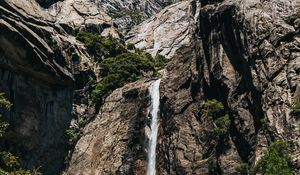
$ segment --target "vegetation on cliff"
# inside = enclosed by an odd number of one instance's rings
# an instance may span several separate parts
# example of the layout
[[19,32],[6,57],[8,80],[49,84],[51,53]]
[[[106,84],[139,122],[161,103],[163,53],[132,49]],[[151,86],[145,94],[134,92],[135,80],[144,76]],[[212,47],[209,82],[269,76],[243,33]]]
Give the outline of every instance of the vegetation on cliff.
[[[293,175],[292,171],[290,153],[290,148],[288,143],[284,141],[280,140],[275,142],[270,145],[265,153],[257,163],[256,165],[251,167],[247,163],[243,163],[236,167],[237,173],[246,175],[249,174],[278,175],[278,174],[283,175]],[[212,117],[214,126],[215,126],[211,133],[212,138],[217,139],[219,147],[223,149],[226,144],[226,141],[229,136],[229,131],[231,122],[228,113],[227,115],[223,104],[215,99],[209,99],[211,100],[206,100],[202,108],[202,113],[207,116]],[[298,108],[294,107],[296,109],[292,109],[292,112],[297,112]]]
[[94,87],[92,93],[93,100],[96,105],[99,106],[107,95],[117,88],[121,87],[127,83],[136,81],[143,76],[151,76],[156,75],[157,70],[161,69],[167,64],[167,59],[163,56],[158,54],[154,59],[150,54],[144,52],[139,49],[135,48],[133,44],[129,43],[128,46],[117,39],[111,36],[107,37],[103,37],[98,34],[94,33],[88,33],[81,30],[77,35],[77,39],[84,43],[84,45],[88,48],[89,52],[95,56],[99,64],[100,68],[100,74],[101,80],[98,82],[94,82]]
[[269,146],[263,157],[259,160],[254,168],[254,173],[252,174],[257,174],[259,173],[265,175],[293,175],[292,170],[290,162],[290,149],[288,143],[285,142],[280,140],[273,143]]
[[[157,55],[153,58],[150,54],[145,52],[140,49],[136,48],[134,44],[130,43],[126,44],[119,40],[111,36],[103,37],[96,33],[90,33],[83,31],[79,31],[76,38],[84,44],[89,54],[93,56],[100,69],[99,76],[100,78],[97,82],[95,79],[91,79],[89,83],[90,86],[89,91],[93,103],[96,107],[96,110],[98,110],[106,97],[114,90],[123,86],[128,83],[136,81],[143,77],[157,76],[157,71],[163,68],[167,64],[168,60],[162,55]],[[68,138],[69,153],[65,158],[65,165],[68,167],[72,151],[74,147],[81,135],[81,130],[87,122],[83,120],[87,119],[79,118],[76,126],[71,127],[66,131],[66,135]]]
[[223,139],[228,137],[229,135],[229,129],[231,122],[229,116],[224,110],[224,105],[219,101],[215,99],[211,99],[205,101],[202,111],[203,113],[209,116],[213,119],[215,127],[212,131],[211,134],[213,138],[218,138]]
[[152,71],[153,72],[155,71],[154,67],[154,63],[145,56],[143,55],[139,55],[135,53],[125,53],[119,55],[115,57],[111,57],[104,60],[100,63],[102,80],[98,83],[97,83],[96,87],[92,93],[94,100],[98,102],[104,97],[115,89],[124,85],[129,82],[133,82],[135,81],[146,72]]
[[135,24],[139,24],[140,23],[142,19],[141,18],[141,14],[140,16],[141,11],[139,10],[133,9],[135,10],[125,9],[124,10],[117,12],[109,14],[114,18],[120,18],[125,17],[127,16],[131,18],[133,23]]
[[[0,115],[0,137],[1,139],[4,135],[8,127],[9,126],[7,122],[5,121],[4,120],[1,114]],[[0,93],[0,103],[1,107],[3,107],[7,109],[11,109],[9,108],[13,105],[4,97],[4,93]]]
[[244,163],[237,167],[236,168],[237,173],[243,175],[253,175],[257,174],[268,175],[291,175],[293,174],[292,169],[290,153],[290,147],[288,143],[282,140],[279,140],[272,143],[265,152],[263,156],[258,160],[255,166],[251,167],[248,164]]
[[[20,161],[19,163],[19,158],[13,154],[7,151],[5,151],[1,146],[0,149],[0,174],[3,175],[39,175],[42,173],[39,173],[37,169],[33,170],[32,171],[21,168]],[[0,115],[0,140],[1,142],[3,137],[4,137],[9,125],[3,118],[1,114]],[[10,101],[5,98],[4,93],[0,93],[0,106],[1,108],[5,108],[8,110],[10,109],[12,105]]]
[[291,114],[294,116],[300,116],[300,102],[295,102],[297,103],[292,104],[291,110]]
[[110,57],[114,57],[120,54],[127,52],[124,44],[119,41],[118,39],[114,38],[111,36],[107,37],[103,37],[96,33],[90,33],[82,31],[79,31],[76,37],[79,41],[83,42],[85,46],[92,55],[94,55],[97,60],[100,61],[104,58]]

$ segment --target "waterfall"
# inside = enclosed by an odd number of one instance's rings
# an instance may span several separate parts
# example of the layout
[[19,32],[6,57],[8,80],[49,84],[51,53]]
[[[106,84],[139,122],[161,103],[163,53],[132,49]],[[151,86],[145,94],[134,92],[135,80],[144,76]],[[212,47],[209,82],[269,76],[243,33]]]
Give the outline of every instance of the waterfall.
[[160,101],[160,94],[159,90],[160,82],[162,80],[158,79],[154,83],[153,82],[149,88],[149,92],[151,97],[151,108],[150,113],[152,117],[151,122],[151,131],[150,138],[148,146],[148,162],[147,175],[155,175],[156,173],[156,146],[157,142],[158,126],[158,116]]

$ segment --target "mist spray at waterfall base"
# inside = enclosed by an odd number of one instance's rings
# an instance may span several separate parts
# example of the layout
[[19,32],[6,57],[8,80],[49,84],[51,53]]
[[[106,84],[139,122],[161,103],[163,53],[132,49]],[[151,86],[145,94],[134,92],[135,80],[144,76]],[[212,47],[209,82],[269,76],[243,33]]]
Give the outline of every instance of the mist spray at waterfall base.
[[150,113],[152,117],[151,122],[151,132],[149,140],[148,149],[148,162],[147,175],[155,175],[156,173],[156,149],[158,130],[158,125],[159,127],[158,120],[158,116],[160,101],[160,93],[159,88],[161,79],[157,80],[153,83],[151,85],[149,88],[149,92],[151,97],[151,108]]

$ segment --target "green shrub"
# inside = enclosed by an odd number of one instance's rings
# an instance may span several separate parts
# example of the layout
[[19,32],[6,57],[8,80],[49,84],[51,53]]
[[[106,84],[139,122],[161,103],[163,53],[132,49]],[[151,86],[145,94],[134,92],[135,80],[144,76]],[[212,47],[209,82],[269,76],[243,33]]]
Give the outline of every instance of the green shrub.
[[84,43],[85,47],[87,48],[89,52],[101,59],[108,57],[114,57],[120,54],[127,52],[125,46],[117,39],[110,36],[108,37],[103,37],[98,34],[94,33],[90,33],[82,31],[79,31],[76,37],[77,39],[78,40]]
[[[152,72],[152,76],[156,76],[157,74],[156,70],[162,68],[167,63],[167,59],[163,55],[158,55],[154,58],[148,53],[143,52],[141,49],[136,49],[133,43],[129,43],[126,47],[117,39],[110,37],[103,38],[97,34],[80,31],[77,35],[77,39],[84,43],[90,52],[101,59],[97,59],[100,67],[100,77],[102,78],[100,82],[90,81],[92,87],[94,88],[91,93],[93,100],[97,105],[101,104],[103,99],[110,93],[117,88],[121,87],[127,83],[132,82],[137,80],[146,73]],[[134,50],[135,53],[129,52],[126,49]]]
[[78,140],[80,136],[80,134],[79,130],[71,128],[71,129],[66,130],[66,133],[68,137],[69,141],[70,146],[71,145],[74,145]]
[[[1,114],[0,115],[0,138],[3,137],[3,136],[8,128],[9,124],[4,120]],[[4,93],[0,93],[0,106],[1,106],[7,109],[10,109],[12,105],[4,96]]]
[[10,109],[12,105],[12,103],[4,97],[4,93],[0,93],[0,105],[8,109]]
[[0,116],[0,138],[2,138],[6,132],[8,128],[9,124],[3,119],[1,115]]
[[67,168],[69,165],[70,159],[71,161],[71,156],[73,152],[75,145],[79,139],[81,135],[80,132],[79,128],[68,128],[70,129],[66,130],[66,134],[68,138],[68,153],[65,157],[65,159],[64,163]]
[[292,170],[290,164],[290,149],[288,144],[284,141],[276,141],[270,145],[262,158],[258,161],[256,166],[254,167],[253,174],[260,173],[264,175],[293,175]]
[[212,131],[213,136],[216,137],[223,138],[228,137],[229,133],[229,128],[231,123],[230,119],[228,115],[224,115],[226,116],[220,117],[218,118],[214,121],[217,127]]
[[166,57],[160,54],[157,54],[155,57],[155,66],[159,69],[161,69],[165,67],[169,60],[167,59],[166,58]]
[[[21,168],[20,165],[18,158],[11,153],[6,151],[0,150],[0,174],[3,175],[42,175],[36,169],[32,171]],[[0,115],[0,140],[4,135],[5,133],[8,128],[9,124],[3,119],[1,113]],[[4,97],[4,93],[0,93],[0,106],[5,108],[9,110],[11,108],[12,104],[8,99]]]
[[229,136],[229,130],[231,122],[229,115],[225,113],[224,109],[224,105],[219,101],[215,99],[208,99],[210,100],[206,100],[201,109],[202,113],[210,117],[212,117],[215,127],[210,133],[213,138],[223,139],[221,140],[223,140]]
[[296,116],[300,116],[300,102],[296,102],[298,103],[294,103],[291,108],[291,115]]
[[122,87],[124,84],[135,81],[141,76],[142,76],[144,72],[148,72],[150,71],[155,72],[154,64],[147,56],[143,55],[139,55],[135,53],[124,53],[117,56],[104,59],[100,64],[101,69],[100,73],[102,78],[101,82],[98,83],[95,88],[92,92],[92,96],[94,100],[94,102],[98,103],[102,103],[103,98],[111,92],[117,88]]
[[0,160],[2,167],[5,167],[6,169],[10,168],[14,168],[18,166],[19,166],[18,158],[9,152],[3,151],[4,152],[0,152],[0,159],[2,160]]
[[20,167],[19,158],[10,153],[10,152],[9,152],[4,151],[0,152],[0,174],[3,175],[42,175],[42,173],[40,173],[38,169],[28,170],[24,169]]
[[127,49],[130,50],[135,50],[136,48],[135,49],[135,44],[132,43],[128,43],[127,45]]
[[101,69],[101,74],[102,76],[106,76],[109,74],[120,74],[124,77],[127,78],[132,74],[141,75],[142,72],[154,71],[154,63],[145,56],[144,55],[140,55],[133,53],[126,53],[119,55],[116,57],[111,57],[103,60],[100,65]]
[[140,23],[141,21],[140,11],[138,10],[134,10],[127,9],[123,10],[119,12],[115,13],[112,13],[109,15],[113,17],[111,18],[121,18],[126,16],[130,16],[133,22],[136,24]]
[[235,168],[236,171],[238,175],[249,175],[249,165],[245,163],[241,163],[240,165]]
[[202,111],[202,112],[206,114],[214,117],[224,110],[224,105],[222,103],[215,99],[210,99],[212,100],[207,100],[204,104]]

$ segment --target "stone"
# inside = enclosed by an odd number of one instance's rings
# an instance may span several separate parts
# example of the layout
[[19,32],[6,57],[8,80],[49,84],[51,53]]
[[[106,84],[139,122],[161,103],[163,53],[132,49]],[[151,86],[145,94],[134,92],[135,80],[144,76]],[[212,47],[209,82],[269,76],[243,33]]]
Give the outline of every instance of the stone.
[[171,4],[180,1],[178,0],[146,0],[148,1],[140,0],[129,0],[125,1],[115,0],[96,0],[96,3],[108,14],[114,19],[113,21],[118,25],[119,31],[125,34],[133,27],[148,19],[160,11],[165,7]]
[[[146,137],[144,128],[147,120],[148,100],[148,87],[150,82],[143,80],[142,80],[129,84],[116,90],[110,95],[106,99],[104,104],[101,108],[99,113],[94,120],[87,125],[83,130],[83,135],[77,143],[70,162],[66,175],[93,174],[132,174],[135,172],[139,174],[145,174],[146,156],[145,148],[147,137]],[[123,94],[130,91],[136,91],[137,95],[129,98]]]
[[172,57],[180,47],[184,46],[188,46],[191,39],[190,37],[191,35],[189,28],[195,24],[194,18],[196,9],[196,1],[183,1],[174,4],[164,9],[154,16],[148,20],[135,27],[127,34],[126,38],[127,38],[126,42],[135,44],[136,47],[144,50],[154,56],[158,54],[162,54],[168,58]]
[[[66,132],[71,122],[73,105],[82,106],[86,104],[81,102],[87,97],[82,98],[78,103],[74,99],[74,95],[80,97],[75,90],[85,87],[90,77],[95,77],[93,70],[94,60],[88,55],[84,46],[74,36],[67,33],[61,25],[56,16],[51,15],[48,10],[43,8],[34,0],[23,1],[15,0],[0,1],[0,73],[1,77],[0,86],[1,91],[5,92],[9,99],[15,105],[10,112],[6,111],[4,115],[9,122],[12,128],[8,134],[6,141],[11,146],[9,149],[21,157],[21,160],[27,168],[42,167],[40,170],[46,174],[58,174],[63,170],[65,158],[67,155],[68,146]],[[110,18],[106,15],[101,16],[97,16],[97,21],[81,23],[82,27],[90,24],[101,25],[107,23],[111,23]],[[78,115],[89,115],[93,113],[92,108],[85,107],[78,111]],[[82,7],[87,6],[97,12],[97,6],[83,4]],[[111,27],[114,30],[112,25],[104,25],[103,28]],[[82,2],[76,1],[80,4],[75,7],[80,8]],[[82,13],[89,11],[89,9],[82,9]],[[85,19],[76,12],[78,18]],[[92,11],[86,15],[93,15]],[[62,15],[60,13],[60,17],[68,17]],[[74,7],[71,11],[75,11]]]
[[97,4],[91,1],[79,0],[64,0],[64,1],[56,3],[51,6],[47,9],[48,13],[52,15],[55,19],[56,23],[60,24],[68,33],[74,34],[80,30],[88,30],[86,31],[101,33],[106,29],[106,35],[110,34],[118,38],[121,36],[115,27],[113,23],[111,17],[106,14],[102,9],[97,6]]
[[[147,170],[147,150],[148,136],[150,132],[148,111],[150,103],[148,88],[152,81],[145,78],[128,84],[112,92],[105,100],[99,111],[90,102],[90,93],[89,78],[100,79],[97,73],[94,60],[86,51],[82,43],[78,42],[74,36],[78,30],[96,31],[103,36],[111,35],[122,38],[120,34],[132,27],[133,13],[117,16],[117,12],[133,12],[149,7],[141,16],[141,24],[134,27],[125,37],[127,43],[133,43],[137,47],[153,55],[162,54],[170,60],[162,72],[161,83],[160,124],[157,143],[157,174],[237,174],[237,168],[243,165],[254,166],[264,154],[270,144],[277,140],[286,140],[291,146],[292,167],[294,175],[300,173],[299,145],[299,119],[291,114],[291,107],[300,100],[299,84],[300,80],[299,15],[300,0],[271,1],[247,0],[187,0],[172,4],[160,11],[165,4],[161,1],[138,1],[135,8],[133,1],[98,1],[98,6],[93,1],[73,0],[66,0],[62,2],[46,1],[38,1],[42,3],[50,3],[51,7],[41,6],[35,1],[4,0],[0,2],[0,73],[1,77],[0,88],[5,92],[15,105],[11,112],[3,111],[14,128],[6,139],[13,150],[13,145],[20,144],[26,151],[23,155],[28,167],[42,165],[46,174],[57,174],[63,167],[63,156],[67,152],[64,132],[68,125],[80,130],[82,136],[75,145],[74,152],[70,151],[71,160],[64,174],[72,175],[89,174],[144,174]],[[221,116],[212,116],[203,109],[208,99],[217,99],[225,106]],[[224,135],[216,135],[216,118],[227,114],[231,123]],[[85,118],[87,123],[82,129],[75,120]],[[114,22],[120,26],[120,32]]]

